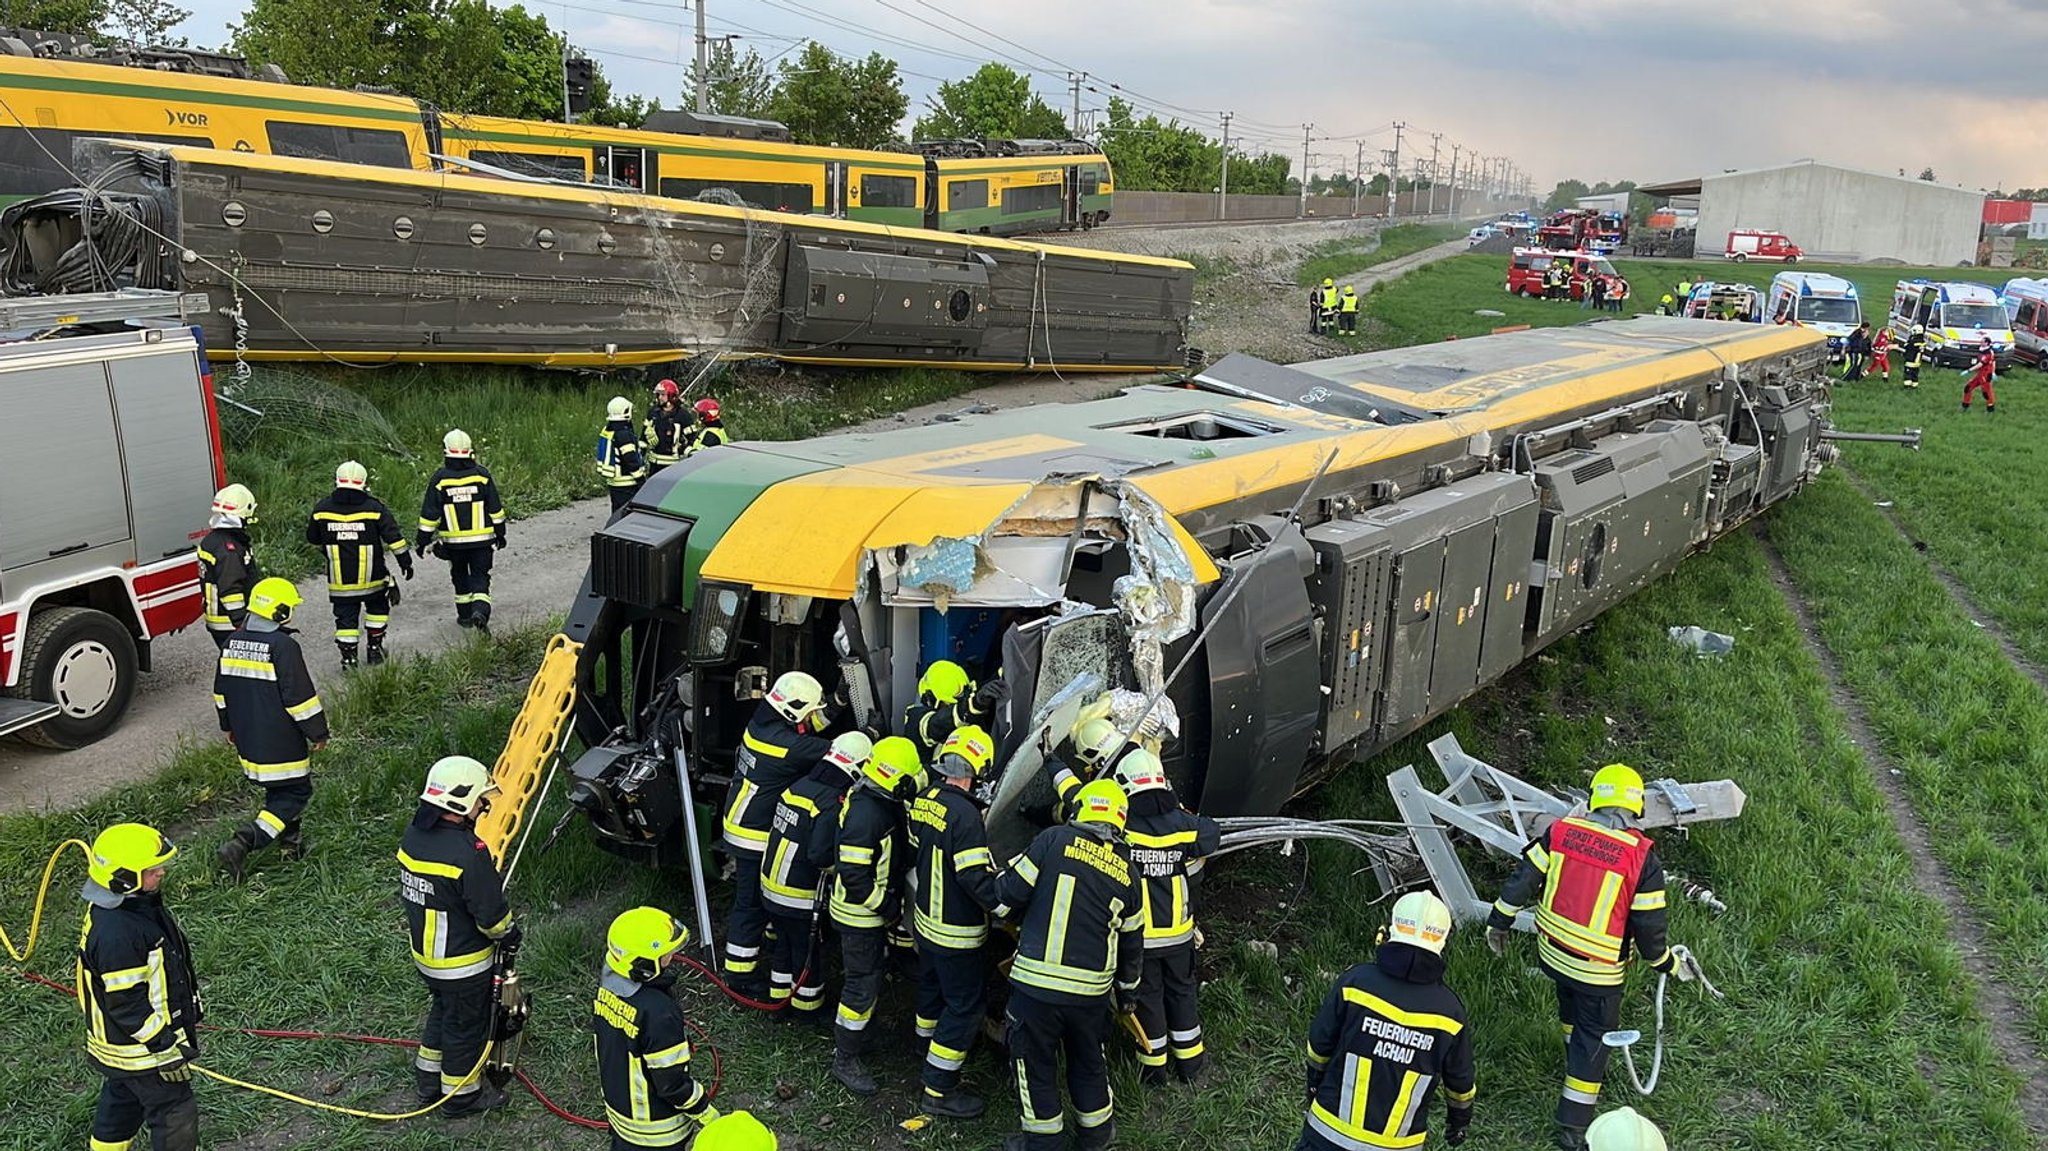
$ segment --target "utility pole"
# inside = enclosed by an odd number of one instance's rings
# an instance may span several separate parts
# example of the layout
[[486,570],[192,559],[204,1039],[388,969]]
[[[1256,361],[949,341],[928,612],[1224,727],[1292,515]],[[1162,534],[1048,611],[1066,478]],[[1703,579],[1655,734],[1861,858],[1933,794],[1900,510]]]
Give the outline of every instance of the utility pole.
[[1227,219],[1228,172],[1230,160],[1230,125],[1235,113],[1226,110],[1220,116],[1222,128],[1221,163],[1221,175],[1218,190],[1217,220]]
[[1388,169],[1390,180],[1388,217],[1392,218],[1398,216],[1399,199],[1400,155],[1402,140],[1406,124],[1397,120],[1394,124],[1395,141]]
[[1436,186],[1440,170],[1438,161],[1441,137],[1441,133],[1434,131],[1431,135],[1432,145],[1429,164],[1430,182],[1427,214],[1433,216],[1435,210]]
[[1364,140],[1357,141],[1355,166],[1358,176],[1353,180],[1352,217],[1358,216],[1361,208],[1363,193],[1363,180],[1365,168],[1364,151],[1365,146]]
[[1081,116],[1081,87],[1089,75],[1085,72],[1069,72],[1068,79],[1070,88],[1072,109],[1072,119],[1070,131],[1072,138],[1079,139],[1082,133]]
[[573,123],[573,115],[571,111],[570,86],[567,72],[570,47],[567,34],[565,30],[560,37],[561,58],[559,71],[561,75],[561,88],[563,115],[563,124]]
[[1449,200],[1448,213],[1450,218],[1454,219],[1458,218],[1458,194],[1459,162],[1462,146],[1453,144],[1453,160],[1449,182]]
[[699,114],[709,113],[708,74],[709,70],[708,47],[706,23],[705,0],[697,0],[695,7],[695,53],[696,63],[695,108]]
[[1300,201],[1298,211],[1298,218],[1306,218],[1306,201],[1308,197],[1310,154],[1310,133],[1313,127],[1312,123],[1305,123],[1303,127],[1304,135],[1301,172],[1299,181],[1300,193]]

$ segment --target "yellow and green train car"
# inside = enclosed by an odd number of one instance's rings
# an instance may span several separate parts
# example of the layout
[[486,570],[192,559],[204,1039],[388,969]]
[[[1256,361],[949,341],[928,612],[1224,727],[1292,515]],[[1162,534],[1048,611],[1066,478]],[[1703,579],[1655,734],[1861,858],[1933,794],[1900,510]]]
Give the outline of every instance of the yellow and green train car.
[[932,159],[933,210],[926,225],[937,230],[1001,235],[1091,228],[1109,219],[1114,188],[1108,158],[1094,153],[1076,154],[1057,152],[1016,156]]

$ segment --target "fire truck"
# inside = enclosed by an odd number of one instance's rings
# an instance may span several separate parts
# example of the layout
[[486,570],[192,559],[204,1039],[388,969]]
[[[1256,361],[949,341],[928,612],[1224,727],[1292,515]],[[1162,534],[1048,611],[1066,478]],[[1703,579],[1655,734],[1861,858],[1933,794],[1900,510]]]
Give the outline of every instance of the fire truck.
[[204,535],[211,494],[225,482],[218,418],[201,338],[185,321],[206,307],[205,297],[126,289],[110,293],[0,302],[0,360],[0,578],[0,733],[48,747],[77,748],[99,739],[117,726],[132,698],[138,672],[149,668],[151,641],[195,623],[203,611],[196,543]]

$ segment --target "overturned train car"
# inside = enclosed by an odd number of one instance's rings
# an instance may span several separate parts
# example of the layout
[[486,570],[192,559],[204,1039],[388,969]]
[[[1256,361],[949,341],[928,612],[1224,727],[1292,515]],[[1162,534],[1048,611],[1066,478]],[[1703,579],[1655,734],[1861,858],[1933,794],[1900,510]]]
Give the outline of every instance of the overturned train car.
[[[1166,761],[1182,795],[1212,815],[1271,813],[1342,763],[1396,741],[1675,566],[1684,556],[1803,487],[1831,455],[1824,341],[1805,330],[1644,318],[1506,335],[1281,367],[1234,355],[1172,387],[1142,386],[1098,402],[1018,409],[931,427],[716,449],[660,474],[623,515],[593,537],[590,574],[565,630],[585,645],[578,732],[587,745],[573,793],[610,849],[660,860],[676,848],[683,773],[716,783],[769,681],[791,668],[845,681],[885,727],[912,698],[920,669],[942,656],[1010,682],[991,831],[999,846],[1021,846],[1025,812],[1048,801],[1029,731],[1076,680],[1141,696],[1165,687]],[[1162,681],[1207,630],[1185,674]]]
[[1185,368],[1194,270],[1185,262],[669,199],[629,190],[359,165],[128,141],[78,140],[74,167],[91,185],[14,203],[0,217],[6,294],[58,294],[134,286],[206,293],[206,342],[217,358],[512,362],[599,367],[663,362],[706,351],[843,365],[919,365],[976,370],[1114,371]]

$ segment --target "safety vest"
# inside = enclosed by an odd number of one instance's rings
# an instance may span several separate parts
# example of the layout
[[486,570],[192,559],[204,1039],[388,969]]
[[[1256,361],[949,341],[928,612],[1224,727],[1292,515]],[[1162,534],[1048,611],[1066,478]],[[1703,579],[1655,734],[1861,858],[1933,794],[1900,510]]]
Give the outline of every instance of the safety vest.
[[1651,840],[1638,832],[1612,829],[1580,817],[1557,820],[1547,836],[1547,879],[1542,901],[1536,913],[1537,928],[1546,941],[1582,960],[1618,967],[1622,963],[1627,925],[1644,864],[1654,846]]
[[1354,313],[1358,312],[1359,298],[1355,293],[1343,295],[1340,299],[1340,311],[1344,313]]
[[1325,309],[1333,309],[1337,306],[1339,297],[1337,289],[1327,287],[1322,289],[1321,306]]

